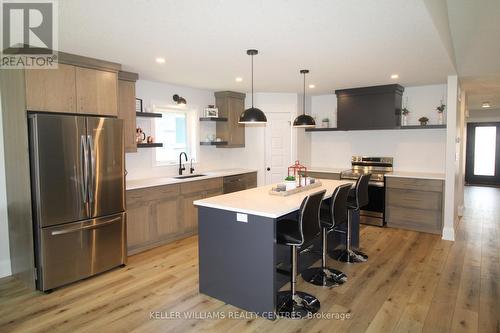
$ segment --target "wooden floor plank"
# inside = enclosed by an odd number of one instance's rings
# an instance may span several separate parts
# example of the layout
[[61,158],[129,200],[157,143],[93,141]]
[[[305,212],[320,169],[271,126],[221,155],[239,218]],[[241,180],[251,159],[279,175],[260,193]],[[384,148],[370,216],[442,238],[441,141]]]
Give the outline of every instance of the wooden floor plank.
[[[441,332],[500,332],[500,293],[498,285],[500,277],[500,189],[482,188],[467,188],[464,217],[458,226],[455,243],[441,240],[439,236],[403,230],[365,226],[361,228],[361,247],[370,257],[367,263],[352,265],[329,260],[328,265],[347,272],[349,279],[347,283],[337,288],[322,288],[308,284],[299,276],[297,288],[315,295],[321,300],[321,312],[326,315],[336,313],[352,317],[346,320],[324,319],[295,320],[279,319],[272,321],[259,317],[229,318],[229,314],[247,313],[230,305],[198,293],[198,238],[194,236],[129,257],[127,266],[59,289],[50,294],[30,291],[13,277],[0,279],[0,332],[239,332]],[[197,314],[199,318],[165,319],[150,319],[151,310],[162,313]],[[225,319],[199,319],[202,314],[225,314]]]

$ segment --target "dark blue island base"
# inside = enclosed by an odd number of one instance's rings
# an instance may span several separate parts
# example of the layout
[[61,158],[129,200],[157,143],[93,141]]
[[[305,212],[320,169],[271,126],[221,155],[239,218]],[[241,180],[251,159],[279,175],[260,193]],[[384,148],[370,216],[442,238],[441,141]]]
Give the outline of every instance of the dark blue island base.
[[[210,296],[247,311],[254,312],[263,317],[274,320],[277,301],[277,295],[280,288],[290,281],[290,274],[285,272],[290,266],[290,251],[289,247],[276,244],[276,221],[279,219],[247,214],[248,222],[237,222],[237,213],[233,211],[198,206],[199,250],[199,289],[200,293]],[[299,264],[298,273],[309,267],[320,258],[320,243],[319,238],[309,251],[299,256]],[[331,232],[329,236],[329,251],[345,244],[345,235]],[[359,219],[356,215],[352,217],[352,234],[353,247],[357,247],[359,243]]]

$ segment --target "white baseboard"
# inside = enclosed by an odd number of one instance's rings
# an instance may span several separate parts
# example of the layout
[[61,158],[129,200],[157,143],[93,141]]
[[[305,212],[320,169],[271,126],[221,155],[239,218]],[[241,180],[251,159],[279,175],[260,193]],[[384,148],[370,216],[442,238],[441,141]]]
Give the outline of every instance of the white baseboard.
[[452,227],[444,227],[443,229],[442,238],[443,240],[454,241],[455,241],[455,229]]
[[0,278],[8,276],[12,275],[11,274],[11,270],[10,261],[8,260],[3,260],[1,261],[0,262]]

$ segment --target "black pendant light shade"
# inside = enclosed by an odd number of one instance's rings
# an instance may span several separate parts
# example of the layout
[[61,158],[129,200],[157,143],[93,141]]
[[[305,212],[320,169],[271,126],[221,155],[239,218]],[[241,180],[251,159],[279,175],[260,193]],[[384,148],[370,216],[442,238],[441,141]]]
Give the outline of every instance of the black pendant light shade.
[[252,57],[252,78],[251,82],[252,88],[252,104],[251,108],[247,109],[243,112],[241,114],[239,118],[239,123],[246,124],[267,123],[267,119],[263,111],[259,109],[254,107],[253,90],[253,56],[258,54],[258,50],[250,49],[246,53]]
[[304,75],[304,81],[303,79],[304,84],[303,97],[303,114],[296,117],[293,123],[293,127],[302,128],[307,128],[314,127],[316,126],[315,121],[310,115],[306,115],[305,112],[306,91],[305,84],[305,75],[310,72],[308,71],[310,70],[300,70],[300,73]]

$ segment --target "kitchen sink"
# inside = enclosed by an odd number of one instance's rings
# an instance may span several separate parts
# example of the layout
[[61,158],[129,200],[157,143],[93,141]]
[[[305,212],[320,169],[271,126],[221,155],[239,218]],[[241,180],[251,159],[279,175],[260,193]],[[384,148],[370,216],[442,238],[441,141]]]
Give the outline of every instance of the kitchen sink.
[[207,176],[204,174],[189,174],[187,175],[182,175],[173,177],[173,178],[178,179],[185,179],[198,177]]

